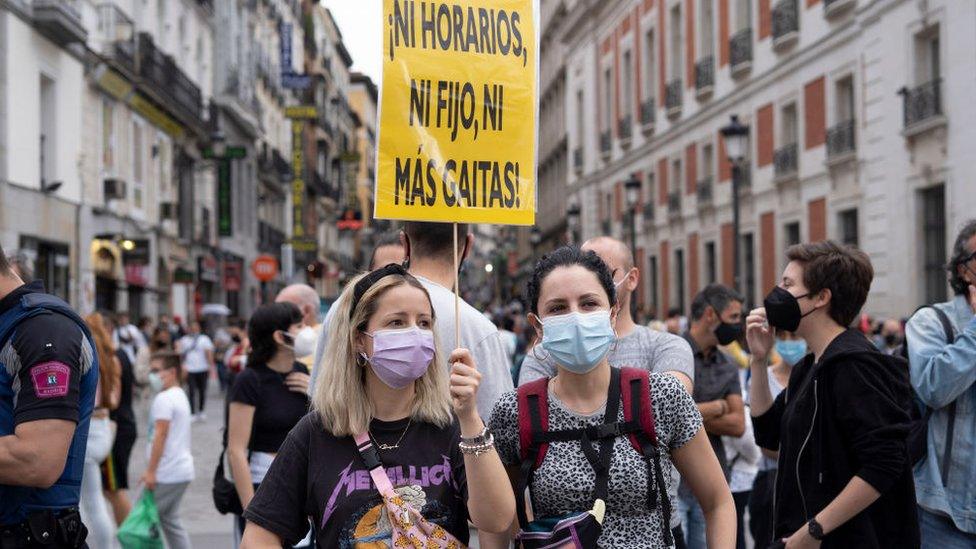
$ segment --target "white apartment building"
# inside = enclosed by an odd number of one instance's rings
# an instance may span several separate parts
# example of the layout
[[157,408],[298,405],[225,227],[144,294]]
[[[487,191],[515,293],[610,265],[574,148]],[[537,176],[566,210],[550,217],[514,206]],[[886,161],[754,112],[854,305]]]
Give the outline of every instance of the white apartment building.
[[568,182],[573,201],[581,205],[583,238],[600,234],[629,235],[629,215],[623,183],[633,174],[643,183],[636,208],[637,258],[645,279],[638,302],[645,312],[661,315],[674,306],[686,311],[693,295],[709,282],[733,283],[732,171],[720,132],[734,114],[750,128],[749,145],[740,182],[740,286],[749,301],[757,304],[778,279],[785,264],[784,249],[792,243],[830,238],[858,245],[871,256],[876,275],[865,311],[877,316],[904,316],[920,304],[944,299],[948,290],[942,269],[957,229],[976,213],[976,187],[966,166],[976,134],[976,106],[971,99],[976,91],[976,3],[945,0],[649,0],[609,1],[580,0],[571,9],[562,39],[566,47],[566,126],[574,163]]

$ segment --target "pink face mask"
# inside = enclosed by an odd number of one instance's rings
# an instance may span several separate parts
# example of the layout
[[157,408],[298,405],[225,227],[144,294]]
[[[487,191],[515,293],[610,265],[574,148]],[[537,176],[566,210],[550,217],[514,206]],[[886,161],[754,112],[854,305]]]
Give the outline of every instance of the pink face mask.
[[362,352],[363,358],[371,365],[374,372],[383,383],[394,389],[402,389],[425,374],[434,356],[434,336],[432,331],[413,327],[412,328],[391,330],[379,330],[367,335],[373,338],[373,357],[368,357]]

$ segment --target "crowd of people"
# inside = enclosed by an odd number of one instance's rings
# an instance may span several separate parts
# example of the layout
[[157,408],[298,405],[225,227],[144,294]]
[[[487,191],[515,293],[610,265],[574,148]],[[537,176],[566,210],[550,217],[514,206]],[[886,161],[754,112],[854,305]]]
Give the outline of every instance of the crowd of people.
[[[606,236],[554,250],[538,259],[521,300],[482,312],[453,294],[457,271],[475,243],[466,226],[413,222],[378,242],[366,272],[350,281],[322,319],[318,293],[304,284],[289,286],[247,318],[203,325],[200,319],[131,319],[124,313],[96,312],[80,317],[0,254],[0,547],[110,547],[133,506],[129,491],[140,486],[153,492],[163,536],[170,548],[191,547],[180,505],[190,483],[213,479],[214,506],[237,517],[234,534],[241,547],[463,547],[476,535],[481,547],[671,547],[685,548],[806,547],[976,548],[976,240],[976,220],[959,232],[947,270],[953,300],[925,306],[903,319],[875,320],[861,313],[874,277],[870,259],[864,252],[829,241],[792,246],[781,279],[757,308],[734,289],[715,283],[696,293],[687,311],[672,309],[664,320],[648,319],[632,305],[642,279],[630,248]],[[220,463],[195,463],[192,450],[193,423],[223,422]],[[145,470],[130,471],[129,461],[139,434],[140,401],[148,411]],[[216,377],[225,396],[224,410],[206,410],[208,385]]]

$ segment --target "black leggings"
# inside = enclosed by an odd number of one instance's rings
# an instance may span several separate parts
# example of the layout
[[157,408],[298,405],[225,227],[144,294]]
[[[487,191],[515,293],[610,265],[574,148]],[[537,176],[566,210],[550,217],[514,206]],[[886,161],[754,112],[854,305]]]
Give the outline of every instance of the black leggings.
[[745,536],[743,526],[743,518],[748,505],[748,503],[751,491],[744,492],[733,492],[733,497],[737,514],[737,541],[736,545],[737,549],[746,549]]
[[208,370],[203,372],[194,372],[188,374],[188,378],[189,398],[191,406],[191,410],[193,414],[202,413],[205,407],[206,395],[209,374]]
[[773,521],[773,495],[775,488],[776,470],[767,470],[758,472],[748,504],[750,516],[749,528],[757,549],[766,549],[772,542],[774,526]]

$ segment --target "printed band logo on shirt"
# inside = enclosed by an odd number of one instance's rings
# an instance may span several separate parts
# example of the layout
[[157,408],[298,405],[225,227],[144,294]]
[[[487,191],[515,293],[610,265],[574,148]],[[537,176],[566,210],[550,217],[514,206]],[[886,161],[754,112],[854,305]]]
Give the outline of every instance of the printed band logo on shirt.
[[30,370],[31,377],[37,398],[50,398],[63,397],[67,395],[69,390],[70,369],[65,363],[54,361],[34,365]]

